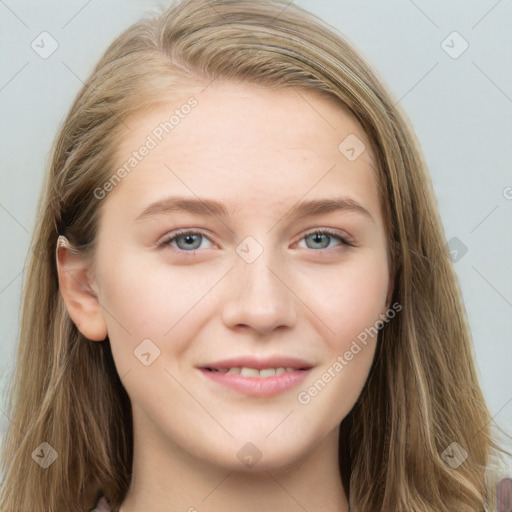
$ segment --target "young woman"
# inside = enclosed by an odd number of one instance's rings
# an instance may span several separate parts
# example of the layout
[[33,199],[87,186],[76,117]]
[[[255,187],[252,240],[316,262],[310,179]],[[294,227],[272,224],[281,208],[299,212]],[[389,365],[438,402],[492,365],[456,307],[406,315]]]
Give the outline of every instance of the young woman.
[[501,450],[492,436],[491,419],[478,382],[464,309],[423,160],[411,130],[387,91],[353,49],[328,26],[295,5],[271,0],[184,0],[157,17],[134,24],[111,45],[79,93],[57,139],[44,193],[26,282],[17,370],[12,396],[12,417],[3,455],[2,512],[141,511],[404,511],[493,511]]

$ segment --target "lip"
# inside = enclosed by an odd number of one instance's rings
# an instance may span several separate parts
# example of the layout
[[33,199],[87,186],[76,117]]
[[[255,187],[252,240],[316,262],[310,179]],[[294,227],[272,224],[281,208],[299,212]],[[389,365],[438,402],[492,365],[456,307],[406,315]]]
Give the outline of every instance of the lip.
[[270,397],[287,391],[299,385],[311,372],[311,368],[306,370],[299,370],[291,372],[287,372],[267,378],[259,377],[246,377],[236,374],[221,373],[209,370],[205,368],[199,368],[199,371],[207,378],[219,384],[244,394],[255,397]]
[[[259,358],[251,356],[228,359],[203,365],[197,368],[205,377],[214,382],[249,396],[258,397],[268,397],[283,393],[299,385],[311,372],[313,365],[300,358],[283,356],[275,356],[264,358]],[[297,370],[283,373],[270,377],[247,377],[236,374],[221,373],[210,370],[228,369],[234,367],[243,367],[254,368],[259,370],[267,368],[293,368]]]

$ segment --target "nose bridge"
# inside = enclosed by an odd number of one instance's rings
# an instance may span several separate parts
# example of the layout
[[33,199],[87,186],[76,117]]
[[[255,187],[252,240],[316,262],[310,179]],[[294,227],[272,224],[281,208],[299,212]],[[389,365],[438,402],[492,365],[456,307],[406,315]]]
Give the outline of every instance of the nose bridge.
[[230,326],[245,325],[262,332],[269,332],[281,325],[291,326],[295,322],[296,316],[292,292],[286,284],[287,274],[286,270],[281,263],[277,250],[264,247],[260,244],[256,247],[255,240],[246,239],[238,246],[227,299],[224,306],[223,313],[224,322]]

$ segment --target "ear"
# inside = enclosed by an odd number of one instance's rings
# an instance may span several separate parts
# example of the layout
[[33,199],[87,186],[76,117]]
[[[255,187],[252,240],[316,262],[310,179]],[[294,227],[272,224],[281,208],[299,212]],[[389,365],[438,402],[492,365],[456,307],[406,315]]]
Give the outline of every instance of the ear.
[[83,256],[77,255],[65,237],[59,236],[56,251],[56,262],[59,284],[59,289],[69,315],[80,332],[87,338],[94,341],[103,341],[107,336],[107,327],[98,297],[97,288],[91,277],[90,263]]

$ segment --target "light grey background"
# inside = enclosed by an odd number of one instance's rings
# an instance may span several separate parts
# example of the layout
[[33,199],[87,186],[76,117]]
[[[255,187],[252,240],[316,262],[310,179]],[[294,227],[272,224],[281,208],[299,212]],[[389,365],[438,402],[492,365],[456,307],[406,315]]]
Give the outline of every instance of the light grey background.
[[[512,0],[453,1],[399,0],[382,2],[378,0],[337,1],[331,0],[296,0],[298,4],[317,14],[344,34],[363,54],[387,84],[410,118],[423,148],[437,195],[447,239],[457,238],[468,249],[465,255],[459,250],[455,268],[460,280],[474,338],[476,356],[482,384],[491,411],[498,423],[512,433],[512,274],[510,267],[512,260],[512,44]],[[18,330],[20,295],[25,259],[35,218],[35,210],[52,141],[78,90],[107,46],[119,33],[146,13],[169,3],[137,0],[74,0],[70,1],[0,0],[0,32],[2,64],[0,68],[1,144],[2,165],[1,170],[0,209],[2,263],[0,273],[1,328],[0,355],[0,425],[4,430],[8,421],[4,400],[13,365]],[[43,60],[30,45],[46,30],[60,45],[52,55]],[[465,40],[469,45],[465,52],[453,59],[464,48]]]

